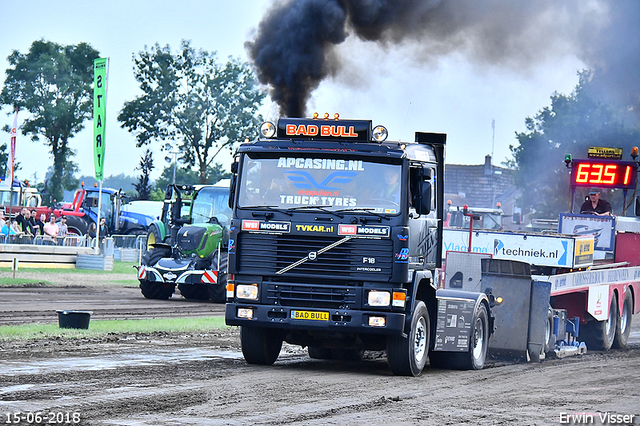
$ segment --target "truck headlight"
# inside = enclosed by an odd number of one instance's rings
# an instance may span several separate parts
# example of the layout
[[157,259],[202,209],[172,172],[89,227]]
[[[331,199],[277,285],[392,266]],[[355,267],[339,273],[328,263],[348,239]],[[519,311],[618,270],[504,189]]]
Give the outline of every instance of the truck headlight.
[[368,304],[371,306],[389,306],[391,297],[389,291],[381,291],[371,290],[368,294]]
[[258,286],[254,284],[252,285],[236,284],[236,297],[241,299],[258,300]]

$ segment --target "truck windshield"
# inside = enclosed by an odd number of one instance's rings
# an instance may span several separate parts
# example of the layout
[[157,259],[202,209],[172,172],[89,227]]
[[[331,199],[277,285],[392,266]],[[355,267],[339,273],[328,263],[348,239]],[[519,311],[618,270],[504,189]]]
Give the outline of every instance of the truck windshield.
[[231,218],[231,210],[228,205],[229,189],[221,187],[205,187],[200,189],[192,202],[192,224],[197,224],[208,223],[211,217],[216,217],[221,225],[228,228]]
[[400,212],[401,189],[401,165],[379,163],[361,160],[338,159],[322,156],[255,158],[245,155],[238,197],[238,207],[251,207],[268,206],[287,209],[305,206],[311,209],[315,206],[323,209],[338,210],[354,208],[370,209],[376,213],[396,214]]

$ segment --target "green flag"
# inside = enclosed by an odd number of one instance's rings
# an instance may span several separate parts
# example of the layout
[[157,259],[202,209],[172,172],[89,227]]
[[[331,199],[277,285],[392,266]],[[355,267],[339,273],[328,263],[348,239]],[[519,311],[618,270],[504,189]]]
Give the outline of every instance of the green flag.
[[106,93],[107,71],[108,58],[99,58],[94,60],[94,107],[93,111],[94,127],[94,134],[93,145],[94,157],[95,177],[97,181],[102,181],[104,176],[105,134],[106,126]]

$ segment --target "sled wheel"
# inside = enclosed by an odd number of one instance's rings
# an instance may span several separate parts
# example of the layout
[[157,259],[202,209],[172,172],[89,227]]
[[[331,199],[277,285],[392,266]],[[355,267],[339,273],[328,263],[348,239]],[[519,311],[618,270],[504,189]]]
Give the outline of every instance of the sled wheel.
[[631,292],[629,288],[627,289],[624,300],[621,314],[617,321],[615,337],[612,347],[619,349],[623,349],[627,347],[628,340],[631,329],[633,306],[633,302]]
[[591,320],[581,328],[584,333],[583,339],[588,349],[605,351],[610,349],[613,344],[617,326],[618,319],[617,304],[617,298],[614,296],[611,301],[608,318],[604,321]]

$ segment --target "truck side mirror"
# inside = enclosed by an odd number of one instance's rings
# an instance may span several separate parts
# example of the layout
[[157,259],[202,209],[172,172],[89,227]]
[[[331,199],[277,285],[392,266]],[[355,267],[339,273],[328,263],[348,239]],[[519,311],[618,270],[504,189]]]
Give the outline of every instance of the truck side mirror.
[[233,209],[234,203],[236,183],[237,183],[237,177],[239,161],[238,157],[235,157],[233,162],[231,164],[231,178],[229,190],[228,204],[229,208]]
[[419,194],[419,198],[415,205],[417,214],[424,215],[431,213],[431,207],[432,201],[431,197],[432,191],[432,185],[430,181],[422,181],[419,186],[420,189]]

